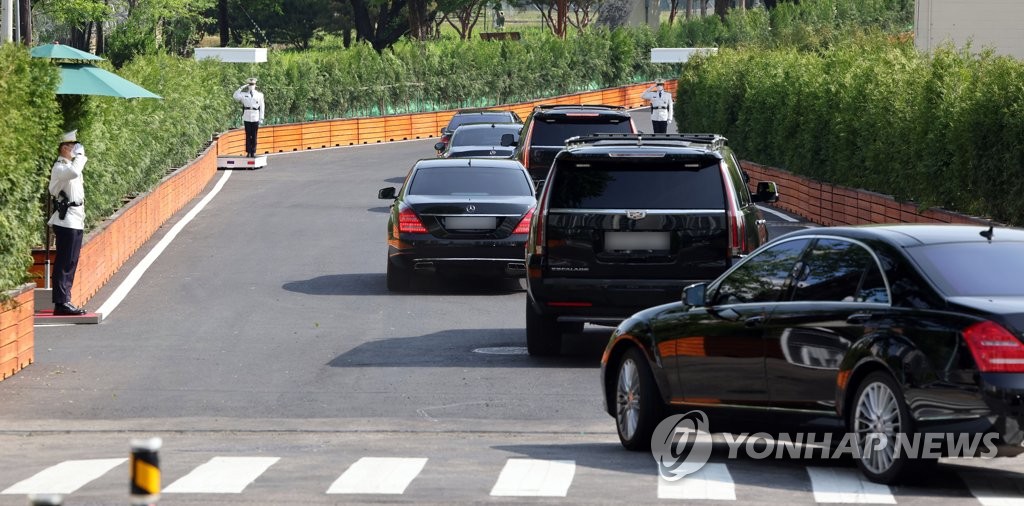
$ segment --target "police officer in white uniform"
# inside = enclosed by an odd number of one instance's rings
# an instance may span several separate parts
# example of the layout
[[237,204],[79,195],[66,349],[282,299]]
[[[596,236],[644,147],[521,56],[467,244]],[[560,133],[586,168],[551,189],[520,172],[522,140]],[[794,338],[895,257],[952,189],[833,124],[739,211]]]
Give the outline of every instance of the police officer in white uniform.
[[82,244],[85,223],[83,170],[87,160],[84,148],[77,140],[77,130],[63,134],[59,147],[59,156],[52,169],[48,190],[54,201],[56,210],[49,219],[48,224],[52,226],[56,240],[56,257],[52,277],[52,297],[55,315],[82,315],[86,311],[71,304],[71,292]]
[[664,79],[657,79],[655,84],[643,92],[642,99],[650,101],[651,105],[651,116],[654,133],[667,133],[667,124],[673,120],[673,103],[671,93],[664,90]]
[[257,134],[260,123],[264,120],[265,114],[265,104],[263,92],[256,90],[257,78],[248,78],[247,83],[234,92],[233,98],[242,104],[243,108],[242,115],[246,136],[246,156],[251,157],[255,157],[257,144]]

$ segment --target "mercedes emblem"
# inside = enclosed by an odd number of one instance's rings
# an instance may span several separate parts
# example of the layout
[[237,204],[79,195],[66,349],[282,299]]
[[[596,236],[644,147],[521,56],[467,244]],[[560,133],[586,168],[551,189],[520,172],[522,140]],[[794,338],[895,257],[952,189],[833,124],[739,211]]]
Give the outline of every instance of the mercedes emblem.
[[470,204],[472,205],[467,205],[466,208],[465,208],[468,213],[472,213],[476,211],[476,209],[475,205],[474,205]]

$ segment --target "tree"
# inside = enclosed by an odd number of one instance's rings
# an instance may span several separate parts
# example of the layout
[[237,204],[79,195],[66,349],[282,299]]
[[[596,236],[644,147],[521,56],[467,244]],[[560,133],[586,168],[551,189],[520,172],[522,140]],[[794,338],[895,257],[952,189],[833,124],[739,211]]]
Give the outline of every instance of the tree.
[[353,13],[353,20],[357,38],[369,42],[374,49],[379,52],[392,45],[409,31],[409,25],[404,11],[407,6],[407,0],[349,0]]
[[103,0],[41,0],[37,3],[46,14],[56,23],[66,26],[71,29],[71,37],[65,42],[73,47],[86,51],[90,50],[91,31],[95,23],[107,21],[112,17],[113,9]]
[[568,18],[568,23],[574,27],[581,30],[586,28],[595,18],[600,10],[603,0],[573,0],[570,6],[573,15]]
[[613,29],[623,26],[628,22],[630,11],[630,0],[604,0],[599,7],[597,24]]
[[[488,4],[488,0],[438,0],[438,9],[442,14],[442,19],[450,24],[457,32],[462,40],[466,40],[472,37],[472,32],[476,24],[479,20],[485,8]],[[451,20],[454,16],[455,21]]]
[[545,26],[552,30],[552,33],[561,38],[565,38],[567,23],[568,0],[514,0],[509,3],[515,7],[533,7],[537,9],[540,14]]

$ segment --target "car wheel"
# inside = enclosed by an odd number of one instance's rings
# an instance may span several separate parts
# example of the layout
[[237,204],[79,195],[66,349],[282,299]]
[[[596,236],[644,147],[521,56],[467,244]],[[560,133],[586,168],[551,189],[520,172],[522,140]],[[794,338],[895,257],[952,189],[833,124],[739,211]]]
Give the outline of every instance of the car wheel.
[[561,354],[562,335],[556,319],[552,317],[543,315],[536,311],[528,297],[526,303],[526,332],[528,353],[533,356],[551,356]]
[[627,449],[634,451],[650,451],[652,433],[662,418],[664,407],[646,357],[638,348],[631,348],[623,356],[619,363],[615,389],[615,415],[617,430],[621,444]]
[[408,290],[411,282],[411,273],[406,269],[396,266],[389,260],[387,264],[386,277],[386,282],[388,291],[396,292]]
[[[855,434],[860,454],[857,460],[859,468],[868,479],[877,483],[892,484],[900,480],[917,463],[908,456],[899,454],[896,449],[900,438],[913,436],[914,430],[910,412],[899,386],[889,374],[881,372],[873,372],[866,376],[858,388],[850,420],[850,430]],[[884,441],[876,442],[880,437]]]

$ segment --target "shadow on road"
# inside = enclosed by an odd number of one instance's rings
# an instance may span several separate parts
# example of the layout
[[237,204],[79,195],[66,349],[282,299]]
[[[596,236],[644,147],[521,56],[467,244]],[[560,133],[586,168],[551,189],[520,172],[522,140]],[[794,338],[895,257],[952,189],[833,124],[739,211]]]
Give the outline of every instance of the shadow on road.
[[367,210],[368,212],[377,213],[385,213],[385,214],[390,212],[390,206],[384,206],[380,207],[376,207],[368,208]]
[[[611,329],[589,328],[582,334],[565,336],[563,355],[558,357],[530,357],[525,350],[525,329],[512,329],[463,329],[447,330],[424,335],[384,339],[364,343],[336,357],[327,364],[332,367],[348,368],[361,367],[441,367],[464,368],[482,367],[493,368],[597,368]],[[496,354],[473,351],[488,348],[497,348],[515,354]]]
[[504,295],[525,291],[519,279],[488,277],[417,276],[413,278],[413,282],[409,291],[397,293],[386,290],[386,277],[384,273],[352,273],[320,276],[312,279],[287,282],[282,286],[283,290],[311,295],[385,295],[404,296],[427,295]]
[[[493,449],[521,455],[522,457],[543,460],[561,460],[565,459],[574,460],[577,466],[587,468],[609,470],[647,476],[657,476],[657,465],[650,452],[633,452],[624,449],[618,442],[610,443],[537,444],[511,445],[492,446]],[[614,430],[614,420],[609,415],[608,420],[609,428]]]
[[383,180],[387,183],[397,184],[401,184],[405,181],[405,176],[400,176],[402,177],[395,177]]

